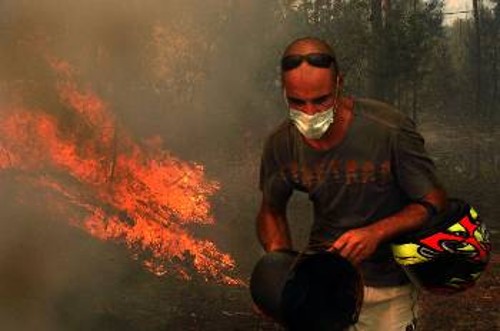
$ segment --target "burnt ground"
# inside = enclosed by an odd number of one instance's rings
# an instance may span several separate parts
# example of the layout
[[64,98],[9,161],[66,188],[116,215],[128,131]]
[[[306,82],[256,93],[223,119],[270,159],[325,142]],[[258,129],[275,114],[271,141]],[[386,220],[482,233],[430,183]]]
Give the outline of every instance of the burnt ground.
[[[247,289],[214,285],[195,280],[188,282],[169,277],[159,278],[143,270],[112,244],[104,243],[95,248],[95,242],[72,232],[73,240],[78,240],[89,256],[81,259],[77,264],[67,261],[82,252],[53,252],[58,261],[53,263],[62,267],[71,264],[72,271],[57,270],[67,275],[57,277],[45,275],[44,280],[39,273],[34,275],[30,269],[17,266],[16,279],[6,279],[11,282],[9,288],[2,287],[2,298],[0,306],[2,310],[2,330],[81,330],[126,331],[145,330],[232,330],[277,331],[282,329],[270,321],[263,319],[252,311],[250,298]],[[420,302],[422,313],[420,330],[491,331],[499,329],[500,315],[500,266],[497,255],[491,266],[475,287],[463,293],[450,296],[422,295]],[[6,281],[5,269],[1,276],[2,283]],[[55,284],[61,280],[65,284]]]
[[449,296],[442,296],[430,294],[424,294],[421,299],[422,315],[421,326],[423,330],[491,330],[500,330],[500,262],[499,255],[494,255],[492,263],[489,269],[478,282],[474,288],[461,293]]
[[[13,331],[58,331],[101,330],[105,331],[194,330],[280,330],[279,326],[253,313],[248,288],[237,288],[208,283],[198,279],[186,281],[170,277],[157,277],[146,271],[137,262],[130,258],[123,246],[108,242],[101,242],[35,208],[19,207],[15,181],[1,177],[0,182],[0,198],[2,209],[0,239],[0,330]],[[465,198],[475,206],[491,229],[494,251],[500,242],[498,237],[500,209],[498,201],[500,152],[497,137],[500,133],[466,127],[456,130],[447,129],[450,123],[441,124],[427,120],[421,126],[430,151],[435,158],[443,181],[451,195]],[[258,151],[228,162],[225,169],[219,163],[207,164],[207,169],[220,169],[209,175],[226,180],[220,193],[213,203],[218,225],[203,232],[207,237],[218,228],[217,241],[223,250],[232,253],[238,263],[240,276],[247,281],[253,264],[261,253],[255,238],[253,224],[257,203],[255,199]],[[420,299],[421,313],[420,330],[491,331],[500,329],[500,256],[495,252],[489,267],[475,287],[463,293],[450,296],[423,294]],[[291,222],[298,244],[307,232],[308,223],[301,220],[310,214],[308,203],[299,198],[293,202]]]

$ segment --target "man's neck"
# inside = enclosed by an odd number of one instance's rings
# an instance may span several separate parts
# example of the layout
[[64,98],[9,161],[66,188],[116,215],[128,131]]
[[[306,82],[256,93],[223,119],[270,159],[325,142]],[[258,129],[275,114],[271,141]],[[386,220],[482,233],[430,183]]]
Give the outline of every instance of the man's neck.
[[305,142],[310,146],[315,149],[320,150],[327,150],[335,147],[340,144],[345,137],[352,120],[353,116],[353,102],[351,98],[341,98],[339,101],[339,105],[335,115],[334,121],[325,134],[321,139],[310,139],[303,137]]

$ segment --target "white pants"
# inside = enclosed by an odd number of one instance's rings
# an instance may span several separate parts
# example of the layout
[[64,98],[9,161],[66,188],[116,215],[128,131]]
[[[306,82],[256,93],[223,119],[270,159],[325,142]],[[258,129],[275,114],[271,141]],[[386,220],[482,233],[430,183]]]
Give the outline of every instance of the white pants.
[[408,285],[393,287],[364,287],[364,299],[361,310],[358,323],[351,327],[349,331],[414,331],[417,314],[417,291],[413,285]]

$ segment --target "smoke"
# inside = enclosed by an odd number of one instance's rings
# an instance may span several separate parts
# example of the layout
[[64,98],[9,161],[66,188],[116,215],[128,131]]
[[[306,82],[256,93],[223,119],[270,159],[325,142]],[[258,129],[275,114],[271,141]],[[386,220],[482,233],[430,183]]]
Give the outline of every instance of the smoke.
[[[300,30],[290,25],[284,15],[284,1],[215,0],[211,1],[181,0],[122,1],[114,0],[61,1],[5,0],[0,3],[0,117],[6,116],[6,109],[15,104],[56,117],[68,131],[78,122],[60,102],[54,87],[56,78],[47,63],[48,56],[65,59],[76,68],[81,84],[86,85],[104,100],[122,128],[138,140],[159,136],[163,141],[162,147],[181,159],[203,164],[209,177],[221,183],[220,192],[213,199],[216,226],[190,229],[195,235],[208,238],[235,257],[242,277],[246,278],[260,250],[255,236],[254,219],[259,204],[257,185],[260,149],[266,135],[283,117],[277,66],[282,49]],[[0,243],[0,324],[2,330],[82,330],[95,329],[146,330],[175,325],[177,316],[185,314],[189,303],[185,297],[186,287],[192,286],[170,278],[160,279],[148,274],[129,257],[123,247],[98,241],[47,211],[44,201],[45,195],[19,180],[19,173],[13,170],[0,172],[1,222]],[[161,293],[169,292],[168,301]],[[302,219],[300,232],[306,227]]]

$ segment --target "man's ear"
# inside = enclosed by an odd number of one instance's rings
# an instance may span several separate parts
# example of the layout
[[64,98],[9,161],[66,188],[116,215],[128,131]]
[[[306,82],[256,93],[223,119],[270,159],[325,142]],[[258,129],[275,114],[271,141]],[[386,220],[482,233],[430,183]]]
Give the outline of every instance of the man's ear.
[[335,90],[335,98],[338,98],[342,91],[344,82],[344,78],[343,74],[339,73],[336,75]]
[[287,97],[286,89],[287,88],[283,87],[283,98],[285,103],[288,108],[289,106],[289,105]]
[[344,83],[344,75],[342,73],[338,73],[336,76],[336,88],[340,87],[341,89]]

